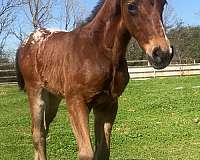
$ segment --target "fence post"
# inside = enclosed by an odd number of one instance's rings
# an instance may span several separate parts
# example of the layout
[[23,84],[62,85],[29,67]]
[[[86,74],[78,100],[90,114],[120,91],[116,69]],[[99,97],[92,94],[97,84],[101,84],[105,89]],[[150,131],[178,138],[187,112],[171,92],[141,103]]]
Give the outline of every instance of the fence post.
[[156,78],[156,69],[154,69],[154,78]]

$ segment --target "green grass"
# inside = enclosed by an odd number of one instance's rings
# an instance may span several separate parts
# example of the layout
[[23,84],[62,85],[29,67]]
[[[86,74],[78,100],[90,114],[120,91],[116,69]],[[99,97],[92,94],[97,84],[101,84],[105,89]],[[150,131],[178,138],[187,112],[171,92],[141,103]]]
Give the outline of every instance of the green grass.
[[[154,79],[143,81],[131,81],[123,95],[120,99],[118,115],[113,129],[111,149],[111,160],[128,160],[132,159],[157,160],[200,160],[200,88],[193,86],[200,86],[200,76],[195,77],[168,78],[162,79]],[[33,159],[30,118],[27,99],[26,95],[18,90],[17,86],[2,86],[0,89],[0,160],[22,160]],[[76,143],[70,128],[65,105],[62,103],[57,116],[51,127],[48,139],[48,156],[50,160],[72,160],[77,159],[77,152]],[[91,128],[93,123],[91,119]]]

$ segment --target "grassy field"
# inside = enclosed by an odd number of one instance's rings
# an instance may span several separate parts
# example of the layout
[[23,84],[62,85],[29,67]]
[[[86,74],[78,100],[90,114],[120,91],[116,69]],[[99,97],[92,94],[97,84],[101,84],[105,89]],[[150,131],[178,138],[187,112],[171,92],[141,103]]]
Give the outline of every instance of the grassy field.
[[[160,79],[154,79],[143,81],[131,81],[124,94],[120,99],[119,111],[113,131],[111,149],[111,160],[196,160],[200,160],[200,77],[195,77],[170,78]],[[18,90],[17,86],[0,86],[0,160],[31,160],[33,156],[31,135],[30,118],[26,95]],[[50,133],[48,137],[48,156],[50,160],[73,160],[77,159],[76,154],[76,143],[69,125],[66,108],[63,102],[57,116],[51,127]],[[91,114],[91,129],[93,123]]]

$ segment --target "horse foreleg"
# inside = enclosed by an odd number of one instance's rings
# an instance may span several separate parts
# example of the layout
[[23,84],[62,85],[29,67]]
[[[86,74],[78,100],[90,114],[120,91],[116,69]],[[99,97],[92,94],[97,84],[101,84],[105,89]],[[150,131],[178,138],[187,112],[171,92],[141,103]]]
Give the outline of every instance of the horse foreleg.
[[78,153],[79,160],[93,160],[93,152],[90,140],[89,127],[88,125],[89,121],[89,111],[88,107],[83,101],[81,98],[76,97],[76,98],[71,99],[67,100],[68,106],[69,116],[72,128],[77,141],[78,147],[79,152]]
[[46,134],[47,134],[45,125],[44,120],[45,101],[43,98],[42,93],[42,89],[30,88],[28,90],[28,95],[29,99],[30,107],[32,122],[32,132],[33,142],[35,153],[35,160],[46,160]]
[[110,152],[110,139],[112,127],[116,116],[118,107],[117,100],[116,101],[108,105],[102,108],[105,108],[102,110],[98,108],[94,108],[95,122],[95,140],[96,144],[95,149],[95,160],[109,160]]

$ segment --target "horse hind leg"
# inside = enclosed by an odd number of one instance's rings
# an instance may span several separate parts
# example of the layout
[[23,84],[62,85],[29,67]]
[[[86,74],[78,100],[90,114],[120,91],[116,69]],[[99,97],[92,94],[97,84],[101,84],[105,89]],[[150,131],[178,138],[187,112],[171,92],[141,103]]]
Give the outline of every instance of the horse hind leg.
[[48,92],[45,92],[45,96],[46,106],[44,115],[45,117],[44,116],[45,121],[43,122],[47,122],[43,125],[46,127],[47,134],[49,129],[50,124],[56,116],[60,102],[61,102],[61,98],[54,95]]
[[42,88],[32,87],[29,86],[28,91],[29,102],[31,115],[32,121],[32,134],[33,142],[35,153],[35,160],[46,160],[46,130],[44,124],[44,115],[45,105],[45,101],[42,94],[43,94]]
[[45,160],[47,159],[46,154],[46,137],[48,133],[48,129],[51,121],[52,121],[55,116],[57,112],[58,104],[59,106],[60,99],[56,98],[55,97],[44,90],[40,88],[33,87],[28,89],[28,94],[30,106],[31,115],[32,119],[32,132],[33,142],[35,153],[35,160]]

